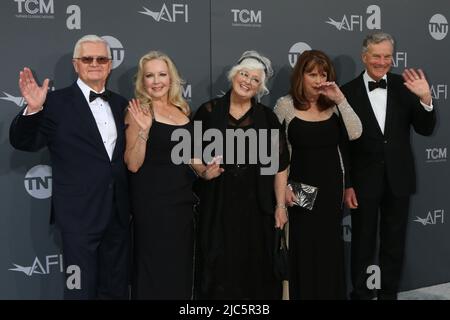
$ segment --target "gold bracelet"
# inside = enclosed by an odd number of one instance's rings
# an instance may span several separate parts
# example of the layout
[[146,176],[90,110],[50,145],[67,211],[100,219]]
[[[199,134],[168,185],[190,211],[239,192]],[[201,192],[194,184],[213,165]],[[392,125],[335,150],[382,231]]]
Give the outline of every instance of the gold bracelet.
[[286,210],[287,210],[287,208],[285,204],[276,204],[275,208],[280,208]]

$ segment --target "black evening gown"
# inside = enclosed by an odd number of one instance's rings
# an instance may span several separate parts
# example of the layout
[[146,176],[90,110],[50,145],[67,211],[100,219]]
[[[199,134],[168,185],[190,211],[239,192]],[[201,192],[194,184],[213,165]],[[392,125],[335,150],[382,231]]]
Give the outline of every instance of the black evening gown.
[[312,211],[296,206],[289,208],[289,235],[290,267],[289,294],[291,299],[345,299],[344,249],[342,235],[342,225],[343,173],[338,148],[339,143],[344,139],[338,116],[334,114],[328,120],[313,122],[305,121],[295,116],[290,123],[288,129],[288,138],[292,147],[291,162],[289,180],[301,182],[320,188]]
[[[281,299],[281,281],[277,280],[273,271],[272,252],[273,254],[275,229],[274,210],[275,203],[274,184],[275,173],[286,169],[289,162],[289,155],[281,126],[272,110],[252,99],[252,106],[247,113],[237,120],[229,114],[231,90],[222,97],[216,98],[200,106],[193,120],[202,122],[203,131],[213,129],[219,130],[224,138],[226,147],[222,150],[215,150],[217,155],[224,155],[222,167],[226,170],[218,177],[207,181],[199,180],[198,190],[200,201],[197,227],[196,284],[196,299],[227,299],[234,300]],[[256,135],[257,142],[247,138],[244,143],[234,143],[234,156],[230,153],[232,144],[228,133],[237,131],[250,136],[255,128],[259,133],[274,129],[281,133],[276,149],[272,149],[270,136]],[[261,169],[267,165],[256,156],[261,150],[251,150],[256,146],[262,149],[261,145],[267,145],[272,151],[272,160],[280,160],[272,163],[275,167],[274,174]],[[236,161],[237,151],[244,155],[240,162]],[[203,147],[206,152],[211,145],[204,142]]]
[[[223,206],[220,217],[223,228],[223,252],[219,255],[215,266],[213,284],[209,298],[214,299],[280,299],[281,293],[281,283],[275,279],[272,269],[271,250],[273,241],[274,218],[270,215],[265,215],[260,212],[257,196],[257,176],[259,172],[259,166],[252,164],[248,164],[249,145],[247,141],[245,147],[247,158],[245,164],[237,164],[236,160],[231,164],[225,164],[223,176]],[[228,129],[241,129],[245,131],[252,128],[252,108],[248,113],[238,120],[229,115]],[[235,144],[235,156],[237,153],[237,148]]]
[[165,124],[154,120],[150,130],[144,163],[137,173],[130,175],[130,191],[133,217],[134,233],[134,249],[132,283],[132,299],[192,299],[193,265],[193,201],[192,184],[196,176],[187,164],[175,165],[171,159],[172,147],[179,142],[171,142],[171,134],[176,129],[186,129],[192,133],[192,123],[180,126]]

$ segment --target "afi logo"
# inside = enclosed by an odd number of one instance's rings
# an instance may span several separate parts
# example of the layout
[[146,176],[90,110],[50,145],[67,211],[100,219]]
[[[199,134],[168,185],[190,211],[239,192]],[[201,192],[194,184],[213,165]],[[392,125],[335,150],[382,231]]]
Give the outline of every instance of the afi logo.
[[445,38],[448,32],[448,22],[446,18],[446,17],[441,14],[435,14],[430,18],[429,25],[429,32],[433,39],[437,40],[441,40]]
[[426,149],[427,155],[427,161],[425,162],[445,162],[447,158],[447,148],[445,147],[443,148],[430,148]]
[[439,223],[444,225],[444,217],[445,211],[442,209],[438,209],[433,211],[429,211],[426,217],[427,218],[423,218],[416,216],[417,219],[413,221],[416,222],[420,223],[424,226],[429,225],[435,225]]
[[182,87],[182,95],[185,100],[190,101],[192,97],[192,88],[191,84],[187,84]]
[[35,198],[40,199],[44,199],[49,198],[52,194],[52,170],[50,166],[44,165],[38,165],[31,168],[27,173],[24,179],[24,184],[25,188],[30,195]]
[[255,11],[250,9],[251,10],[245,9],[231,9],[231,11],[233,15],[233,21],[232,26],[242,26],[257,27],[261,27],[262,19],[262,11],[260,10]]
[[392,61],[393,67],[399,67],[406,68],[407,66],[407,52],[398,51],[393,54]]
[[343,231],[343,238],[344,242],[351,242],[352,234],[351,235],[352,230],[351,221],[351,215],[348,215],[344,217],[342,221]]
[[0,99],[12,102],[13,103],[20,107],[24,106],[25,102],[24,103],[24,98],[20,96],[18,97],[11,95],[5,92],[2,93],[6,96],[2,97],[0,97]]
[[[11,102],[18,106],[18,107],[22,107],[25,105],[25,101],[23,97],[19,96],[14,96],[6,92],[3,92],[4,96],[5,97],[0,97],[0,99]],[[54,91],[56,87],[52,86],[48,88],[50,91]]]
[[27,276],[31,276],[34,274],[50,274],[51,269],[59,268],[58,272],[63,272],[63,259],[61,254],[57,255],[49,255],[45,256],[45,261],[44,265],[36,256],[31,266],[23,266],[13,263],[16,268],[10,268],[9,271],[24,272]]
[[[339,31],[343,30],[350,31],[358,30],[362,32],[363,30],[363,23],[364,17],[361,15],[349,15],[348,18],[346,14],[339,20],[335,20],[329,17],[326,23],[331,25],[335,27]],[[367,29],[372,30],[377,29],[381,29],[381,10],[379,6],[375,5],[371,5],[367,8],[366,12],[368,15],[365,20]]]
[[[64,272],[63,265],[63,258],[61,254],[57,255],[49,255],[45,256],[45,263],[41,262],[36,256],[31,266],[23,266],[13,263],[14,267],[7,270],[24,273],[30,277],[35,274],[46,275],[50,274],[53,269],[57,272]],[[79,266],[75,265],[69,265],[67,268],[66,273],[68,276],[66,280],[66,285],[69,290],[77,289],[81,289],[81,270]]]
[[165,3],[162,7],[159,11],[152,11],[145,7],[143,7],[144,11],[139,11],[139,13],[152,17],[155,21],[160,22],[161,20],[169,22],[177,22],[177,18],[179,20],[184,18],[184,23],[188,23],[189,19],[188,18],[188,4],[172,4],[171,10],[169,10]]
[[114,69],[118,67],[123,62],[125,54],[125,50],[124,50],[123,46],[119,40],[111,36],[102,36],[102,37],[108,44],[110,48],[112,57],[112,69]]
[[445,100],[447,99],[447,93],[448,89],[446,84],[439,84],[435,85],[432,85],[431,88],[431,92],[433,99],[439,100],[441,98]]
[[288,59],[291,66],[292,67],[294,67],[297,61],[299,54],[300,56],[303,52],[307,50],[311,50],[311,47],[306,43],[302,42],[298,42],[291,46],[290,50],[289,48]]

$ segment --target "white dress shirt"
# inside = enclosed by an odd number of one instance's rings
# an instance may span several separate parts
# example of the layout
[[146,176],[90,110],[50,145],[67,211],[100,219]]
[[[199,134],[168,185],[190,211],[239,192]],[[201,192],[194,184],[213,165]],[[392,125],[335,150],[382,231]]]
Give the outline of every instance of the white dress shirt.
[[[377,88],[369,92],[368,81],[375,81],[368,74],[366,70],[363,75],[364,84],[374,113],[377,120],[379,126],[383,134],[384,134],[386,116],[387,102],[387,90],[389,90],[389,84],[387,80],[387,75],[384,75],[382,79],[386,81],[387,85],[387,89]],[[420,102],[426,111],[432,111],[433,107],[432,102],[428,106],[421,101]]]
[[117,131],[115,122],[111,108],[108,102],[100,98],[97,98],[91,102],[89,102],[89,95],[91,90],[97,93],[101,93],[105,91],[105,87],[99,92],[92,89],[80,79],[78,79],[77,84],[80,88],[87,102],[94,117],[104,145],[110,159],[111,161],[112,156],[115,146],[117,138]]

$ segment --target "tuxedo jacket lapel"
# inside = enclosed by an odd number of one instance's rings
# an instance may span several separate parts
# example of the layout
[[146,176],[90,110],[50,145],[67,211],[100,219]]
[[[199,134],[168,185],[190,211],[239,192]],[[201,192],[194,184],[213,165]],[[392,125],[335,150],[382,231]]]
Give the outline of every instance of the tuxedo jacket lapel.
[[119,101],[112,95],[110,100],[109,102],[113,115],[115,122],[117,134],[117,138],[115,146],[112,157],[112,161],[116,159],[116,158],[121,155],[119,153],[124,151],[121,149],[116,147],[124,144],[125,134],[124,129],[125,131],[124,118],[124,112],[123,107]]
[[388,81],[387,82],[387,95],[386,114],[385,127],[384,134],[386,138],[389,134],[394,122],[395,112],[396,99],[395,97],[396,93],[394,89],[389,87],[389,80],[390,76],[388,72],[387,77]]

